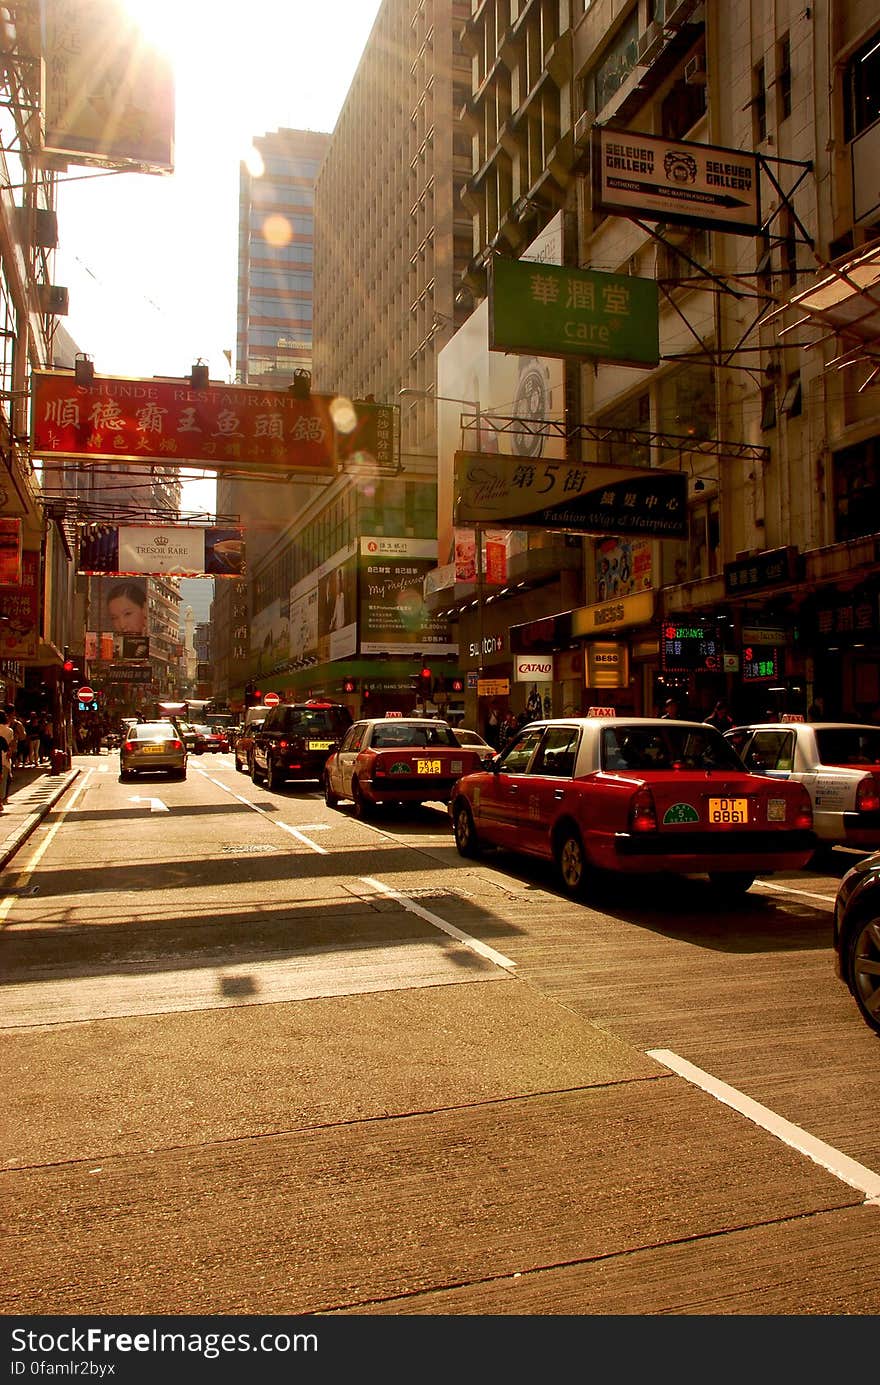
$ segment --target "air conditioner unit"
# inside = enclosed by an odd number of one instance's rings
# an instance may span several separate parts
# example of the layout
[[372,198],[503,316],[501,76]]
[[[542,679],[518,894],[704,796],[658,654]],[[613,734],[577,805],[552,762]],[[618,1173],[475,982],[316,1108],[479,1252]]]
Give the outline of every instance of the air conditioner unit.
[[69,309],[68,300],[69,296],[67,288],[48,284],[39,284],[38,289],[40,311],[45,315],[67,316]]
[[639,64],[646,65],[653,63],[661,53],[665,43],[663,29],[656,21],[652,21],[638,39],[637,50]]
[[575,122],[573,132],[573,141],[576,148],[583,149],[590,143],[591,134],[595,119],[595,115],[591,112],[583,112]]
[[686,84],[699,85],[705,85],[707,81],[706,62],[703,53],[693,56],[685,65],[684,78]]

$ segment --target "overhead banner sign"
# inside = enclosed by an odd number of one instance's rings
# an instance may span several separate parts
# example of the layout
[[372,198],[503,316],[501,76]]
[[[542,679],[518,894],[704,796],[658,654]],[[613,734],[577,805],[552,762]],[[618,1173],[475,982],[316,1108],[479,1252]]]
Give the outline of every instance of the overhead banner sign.
[[79,572],[90,574],[241,577],[244,572],[244,536],[241,527],[203,528],[192,526],[150,526],[89,524],[81,527],[79,546]]
[[659,359],[659,330],[658,287],[655,280],[495,257],[489,265],[489,350],[541,356],[579,357],[642,366],[655,366]]
[[694,142],[678,141],[632,131],[622,131],[596,126],[593,135],[594,204],[609,212],[656,220],[688,223],[756,235],[761,227],[758,155],[752,153]]
[[44,77],[41,106],[45,129],[44,149],[77,163],[152,172],[173,172],[174,86],[171,62],[156,48],[150,46],[120,0],[41,0],[43,28]]
[[352,401],[336,395],[311,395],[299,399],[287,391],[218,384],[195,390],[187,380],[141,379],[96,376],[91,385],[78,385],[70,371],[36,371],[32,373],[31,444],[34,455],[72,458],[89,462],[139,462],[145,465],[196,464],[219,471],[304,472],[331,474],[344,465],[369,462],[392,467],[396,456],[398,407]]
[[531,462],[519,457],[498,454],[459,452],[455,453],[454,524],[505,526],[515,528],[534,528],[567,532],[682,538],[687,535],[687,477],[683,472],[573,463],[550,460]]

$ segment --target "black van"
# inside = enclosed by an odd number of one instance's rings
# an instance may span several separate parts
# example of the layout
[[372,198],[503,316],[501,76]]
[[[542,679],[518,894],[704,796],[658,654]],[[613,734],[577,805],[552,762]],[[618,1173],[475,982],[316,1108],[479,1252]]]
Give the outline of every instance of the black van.
[[268,711],[254,738],[252,753],[252,779],[255,784],[265,777],[271,789],[279,788],[288,779],[321,781],[326,759],[337,747],[353,719],[350,710],[342,704],[313,699],[302,703],[280,705]]

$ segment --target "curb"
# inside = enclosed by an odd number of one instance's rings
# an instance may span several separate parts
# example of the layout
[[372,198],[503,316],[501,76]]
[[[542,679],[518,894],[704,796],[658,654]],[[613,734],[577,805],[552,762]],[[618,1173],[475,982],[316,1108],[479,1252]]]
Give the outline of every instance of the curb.
[[5,869],[8,863],[39,824],[43,820],[80,774],[80,770],[75,768],[67,771],[59,777],[59,781],[53,792],[25,818],[18,828],[7,838],[0,849],[0,870]]

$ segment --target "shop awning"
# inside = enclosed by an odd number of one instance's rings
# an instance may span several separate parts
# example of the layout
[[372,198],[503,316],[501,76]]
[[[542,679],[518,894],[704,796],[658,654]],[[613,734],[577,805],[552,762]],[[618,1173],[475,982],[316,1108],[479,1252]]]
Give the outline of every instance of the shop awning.
[[880,245],[872,244],[830,265],[813,286],[794,295],[779,312],[797,311],[797,318],[781,329],[779,335],[783,340],[787,333],[809,327],[817,328],[822,335],[809,345],[815,346],[835,335],[841,340],[843,351],[828,362],[827,368],[841,368],[850,364],[864,363],[870,367],[870,374],[860,388],[864,389],[880,371]]

